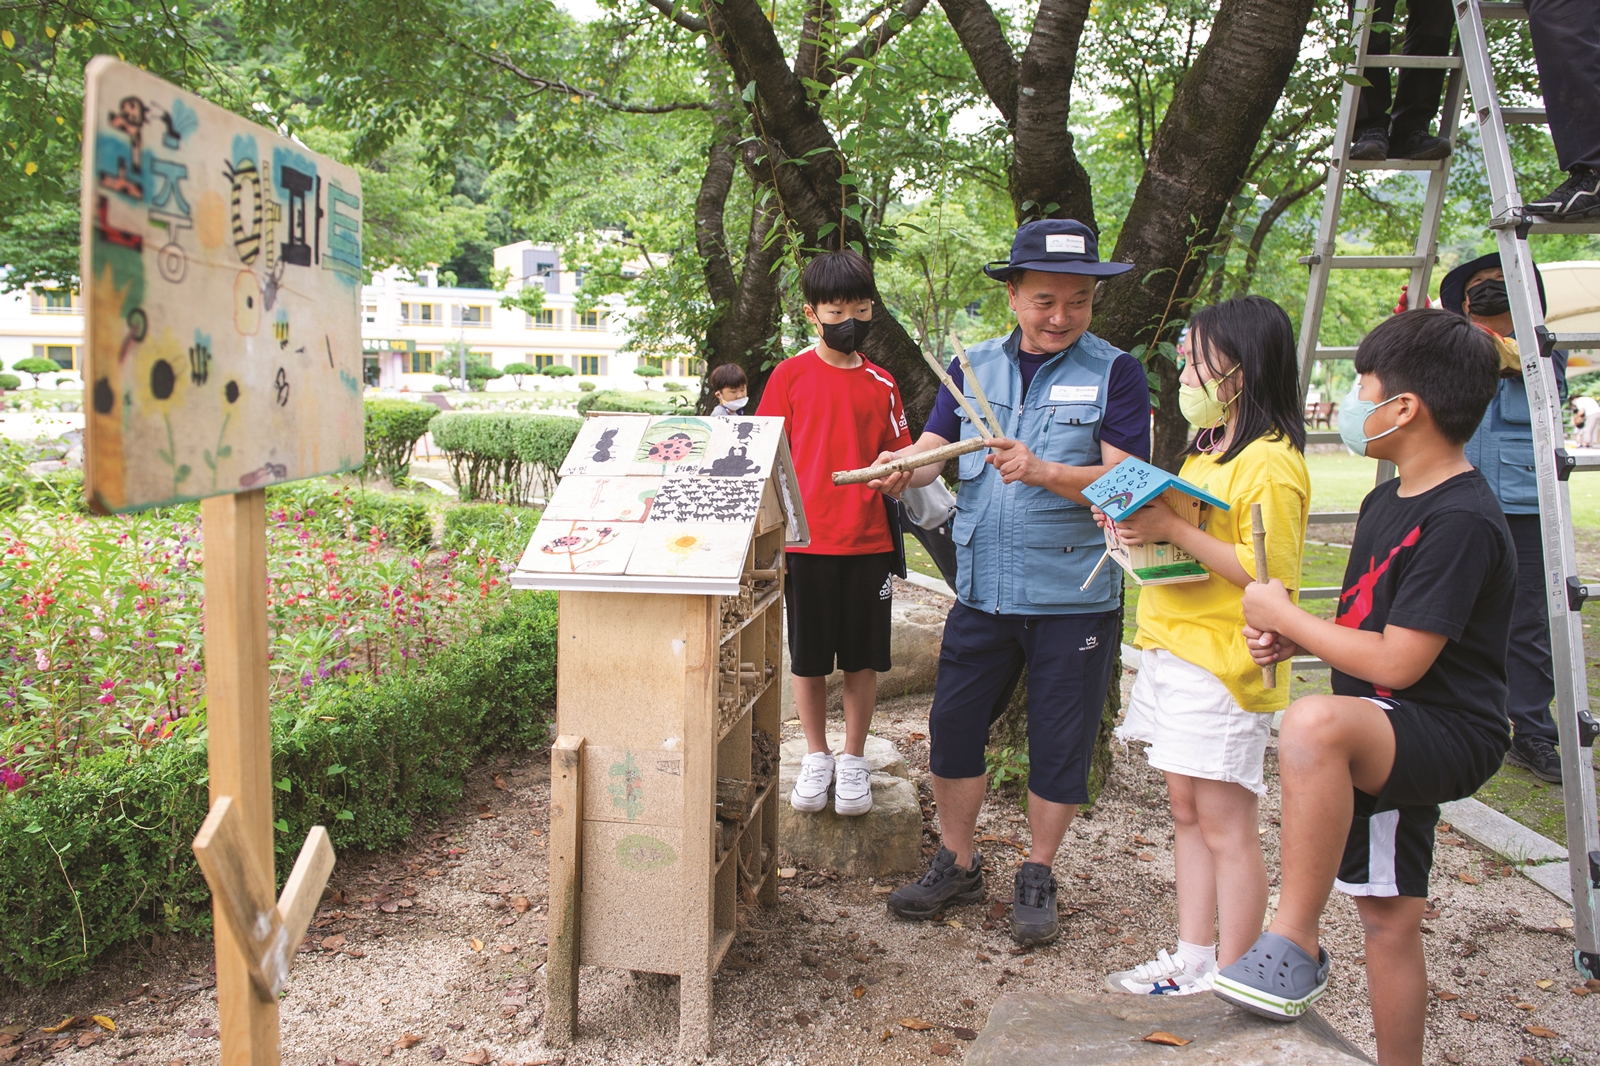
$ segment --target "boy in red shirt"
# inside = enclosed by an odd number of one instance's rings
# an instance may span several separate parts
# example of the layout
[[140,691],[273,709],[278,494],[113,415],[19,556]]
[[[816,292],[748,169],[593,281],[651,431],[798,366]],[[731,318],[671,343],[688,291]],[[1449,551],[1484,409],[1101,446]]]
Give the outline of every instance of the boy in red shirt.
[[[783,416],[811,534],[810,546],[787,552],[786,611],[794,701],[809,749],[789,801],[796,810],[813,814],[826,807],[829,784],[834,785],[836,814],[850,816],[867,813],[873,805],[864,746],[876,699],[876,672],[890,670],[891,570],[896,554],[882,497],[863,485],[834,486],[831,472],[868,466],[879,454],[912,444],[899,390],[892,376],[857,352],[870,329],[876,290],[871,264],[857,252],[844,250],[816,256],[804,269],[801,280],[805,316],[820,336],[817,345],[777,364],[764,387],[757,415]],[[826,742],[826,680],[836,662],[844,677],[845,746],[836,761]]]

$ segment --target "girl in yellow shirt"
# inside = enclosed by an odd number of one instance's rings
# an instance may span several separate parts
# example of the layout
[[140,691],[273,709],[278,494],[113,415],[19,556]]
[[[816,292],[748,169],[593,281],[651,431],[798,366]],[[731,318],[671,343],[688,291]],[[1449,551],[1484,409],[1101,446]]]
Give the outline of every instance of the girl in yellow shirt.
[[1113,990],[1144,994],[1186,994],[1208,990],[1215,970],[1236,960],[1257,940],[1265,914],[1268,885],[1258,834],[1258,809],[1272,712],[1288,706],[1289,664],[1279,664],[1276,688],[1266,689],[1243,636],[1242,589],[1253,580],[1251,504],[1260,503],[1267,535],[1269,573],[1297,586],[1310,496],[1293,331],[1286,313],[1270,300],[1253,295],[1202,309],[1192,319],[1180,392],[1181,410],[1197,431],[1180,476],[1230,504],[1230,511],[1210,509],[1198,528],[1157,498],[1117,523],[1117,533],[1126,544],[1167,541],[1192,554],[1210,573],[1202,581],[1146,586],[1140,592],[1135,643],[1142,653],[1120,739],[1146,741],[1149,764],[1165,772],[1175,824],[1175,860],[1179,925],[1177,950],[1107,978]]

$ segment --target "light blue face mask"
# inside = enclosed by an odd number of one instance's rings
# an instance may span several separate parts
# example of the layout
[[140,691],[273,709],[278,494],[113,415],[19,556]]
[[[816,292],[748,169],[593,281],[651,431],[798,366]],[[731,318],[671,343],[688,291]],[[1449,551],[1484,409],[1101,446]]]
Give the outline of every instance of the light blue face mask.
[[1395,432],[1400,426],[1395,426],[1379,434],[1369,437],[1365,435],[1365,422],[1374,411],[1397,398],[1398,394],[1378,403],[1362,399],[1359,394],[1361,382],[1357,379],[1341,404],[1339,416],[1339,429],[1342,441],[1357,455],[1366,456],[1366,444]]

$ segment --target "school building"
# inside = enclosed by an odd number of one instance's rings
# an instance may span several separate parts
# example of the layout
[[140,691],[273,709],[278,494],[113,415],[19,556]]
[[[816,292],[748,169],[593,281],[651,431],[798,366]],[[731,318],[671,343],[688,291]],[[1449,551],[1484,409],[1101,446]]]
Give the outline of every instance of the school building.
[[[570,367],[574,375],[565,378],[523,377],[522,389],[572,389],[582,380],[601,388],[638,389],[645,383],[633,370],[648,363],[664,371],[651,387],[675,380],[697,390],[699,362],[686,342],[679,351],[650,354],[620,352],[630,308],[617,296],[605,298],[595,309],[580,311],[575,308],[583,274],[567,267],[555,246],[521,242],[495,249],[494,268],[510,272],[505,291],[441,285],[434,269],[410,279],[395,267],[374,276],[361,295],[364,378],[369,386],[387,392],[425,393],[442,381],[461,344],[497,368],[521,363],[540,368],[553,365]],[[52,290],[0,294],[0,369],[10,370],[16,362],[38,356],[58,363],[62,372],[43,376],[47,388],[65,378],[78,388],[83,340],[83,303],[77,294]],[[503,297],[534,286],[543,292],[543,308],[534,313],[501,306]],[[508,377],[489,382],[490,391],[513,390],[516,384]],[[643,263],[624,266],[625,277],[644,269]],[[30,375],[18,374],[30,385]]]

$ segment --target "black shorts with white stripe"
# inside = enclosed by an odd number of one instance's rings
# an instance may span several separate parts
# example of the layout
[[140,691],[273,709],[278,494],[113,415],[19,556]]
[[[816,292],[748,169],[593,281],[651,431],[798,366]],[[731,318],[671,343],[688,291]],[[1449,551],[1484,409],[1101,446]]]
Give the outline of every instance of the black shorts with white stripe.
[[1473,795],[1499,768],[1510,742],[1508,722],[1504,732],[1487,731],[1469,716],[1407,700],[1376,696],[1370,700],[1386,712],[1396,737],[1395,761],[1389,779],[1377,797],[1355,789],[1354,813],[1335,886],[1348,895],[1382,897],[1403,896],[1426,898],[1433,854],[1434,828],[1440,816],[1439,804]]

